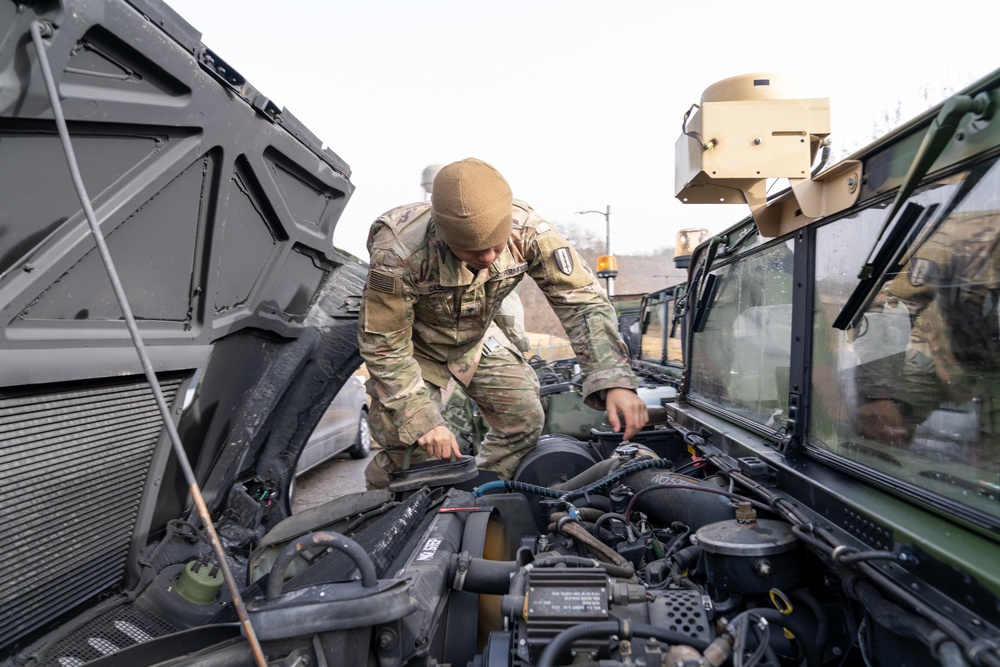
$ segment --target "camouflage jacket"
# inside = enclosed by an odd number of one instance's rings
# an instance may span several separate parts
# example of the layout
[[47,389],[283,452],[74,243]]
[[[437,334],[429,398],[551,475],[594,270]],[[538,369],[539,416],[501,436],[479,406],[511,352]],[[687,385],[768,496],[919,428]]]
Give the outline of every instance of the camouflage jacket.
[[615,387],[635,388],[639,384],[630,367],[627,349],[618,332],[616,314],[593,273],[568,242],[526,204],[515,200],[512,236],[490,268],[474,273],[437,237],[428,202],[405,205],[385,213],[373,223],[368,240],[370,267],[359,316],[359,347],[372,379],[369,388],[391,415],[403,441],[411,443],[444,420],[428,394],[423,380],[444,388],[452,376],[467,387],[481,357],[484,340],[500,333],[493,321],[503,300],[527,274],[539,285],[565,328],[585,377],[583,392],[587,405],[602,410],[604,391]]

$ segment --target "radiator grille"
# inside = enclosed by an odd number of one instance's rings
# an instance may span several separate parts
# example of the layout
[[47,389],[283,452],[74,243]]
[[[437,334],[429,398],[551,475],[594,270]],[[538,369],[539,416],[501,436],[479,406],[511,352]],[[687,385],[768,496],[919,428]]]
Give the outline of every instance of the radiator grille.
[[177,631],[172,625],[154,615],[137,608],[132,604],[114,609],[90,622],[68,637],[59,641],[46,651],[40,661],[39,667],[76,667],[131,646]]
[[[0,647],[8,644],[120,581],[140,501],[161,427],[159,412],[146,378],[129,377],[100,383],[82,383],[15,392],[0,391],[0,562],[4,562],[4,576],[0,578]],[[169,405],[174,401],[181,377],[161,378],[163,393]]]

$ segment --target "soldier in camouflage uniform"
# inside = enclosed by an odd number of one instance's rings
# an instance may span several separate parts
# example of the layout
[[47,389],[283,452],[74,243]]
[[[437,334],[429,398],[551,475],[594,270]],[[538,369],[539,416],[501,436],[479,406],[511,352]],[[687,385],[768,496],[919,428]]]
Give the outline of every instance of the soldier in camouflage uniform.
[[[858,373],[862,403],[858,411],[858,433],[893,445],[910,442],[920,424],[934,410],[946,406],[953,411],[972,404],[978,413],[981,444],[1000,442],[1000,319],[997,312],[1000,287],[1000,216],[992,211],[951,213],[915,252],[900,272],[883,289],[883,293],[870,310],[875,313],[894,305],[903,312],[911,328],[907,348],[902,353],[888,356]],[[964,443],[973,459],[974,444]]]
[[586,379],[582,390],[588,406],[608,410],[610,425],[630,439],[647,421],[646,406],[634,391],[639,383],[630,368],[627,349],[618,332],[615,312],[592,272],[566,240],[525,203],[513,200],[508,183],[491,165],[471,158],[445,166],[435,178],[431,201],[401,206],[386,213],[373,222],[368,241],[370,267],[359,318],[359,346],[371,376],[367,389],[372,398],[371,419],[373,434],[383,447],[365,471],[368,487],[387,487],[391,470],[400,468],[406,447],[416,442],[421,451],[414,454],[412,461],[460,455],[455,435],[445,425],[440,408],[458,382],[476,403],[490,427],[477,456],[478,467],[509,479],[519,461],[536,443],[544,422],[536,374],[494,321],[504,299],[527,274],[542,288],[570,338]]

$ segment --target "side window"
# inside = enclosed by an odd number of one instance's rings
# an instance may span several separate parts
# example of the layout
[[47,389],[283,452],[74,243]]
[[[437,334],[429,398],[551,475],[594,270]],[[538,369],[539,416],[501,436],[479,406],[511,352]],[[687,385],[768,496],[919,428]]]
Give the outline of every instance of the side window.
[[790,242],[780,242],[743,257],[715,271],[714,293],[697,320],[701,323],[692,341],[690,394],[769,428],[779,429],[787,416],[791,338],[793,253]]
[[649,294],[643,303],[640,351],[640,360],[657,365],[671,365],[679,367],[683,366],[682,324],[684,319],[676,316],[675,309],[678,301],[683,295],[686,286],[680,284]]
[[1000,311],[1000,172],[994,167],[980,179],[961,173],[922,191],[909,199],[933,213],[900,260],[899,269],[889,275],[853,330],[841,331],[829,327],[857,282],[854,278],[872,246],[886,211],[872,210],[831,223],[817,231],[812,406],[808,437],[811,443],[912,484],[1000,515],[996,500],[1000,495]]
[[673,304],[661,295],[657,295],[655,302],[651,296],[643,315],[645,319],[641,340],[640,359],[660,365],[664,362],[664,342],[668,321],[668,308]]
[[[677,317],[674,311],[677,301],[682,296],[678,291],[674,294],[677,298],[668,302],[667,306],[668,310],[667,313],[668,329],[666,343],[666,359],[667,363],[679,365],[683,365],[683,339],[682,334],[683,318]],[[683,287],[678,287],[677,290],[683,289]]]

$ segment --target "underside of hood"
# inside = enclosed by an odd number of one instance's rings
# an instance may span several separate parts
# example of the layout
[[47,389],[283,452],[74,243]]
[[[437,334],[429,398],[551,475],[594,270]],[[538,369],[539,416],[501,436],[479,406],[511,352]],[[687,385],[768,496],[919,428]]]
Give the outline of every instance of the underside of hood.
[[[0,661],[24,639],[78,606],[138,577],[135,554],[168,524],[191,513],[188,491],[113,287],[119,281],[209,510],[239,518],[252,533],[288,515],[287,488],[299,451],[332,397],[357,366],[356,320],[365,264],[333,247],[334,230],[353,190],[348,165],[202,43],[199,34],[163,3],[113,0],[18,3],[0,0],[0,517],[0,557],[10,568],[0,584]],[[115,268],[110,273],[87,220],[90,206]],[[56,91],[74,159],[69,158],[49,89]]]

